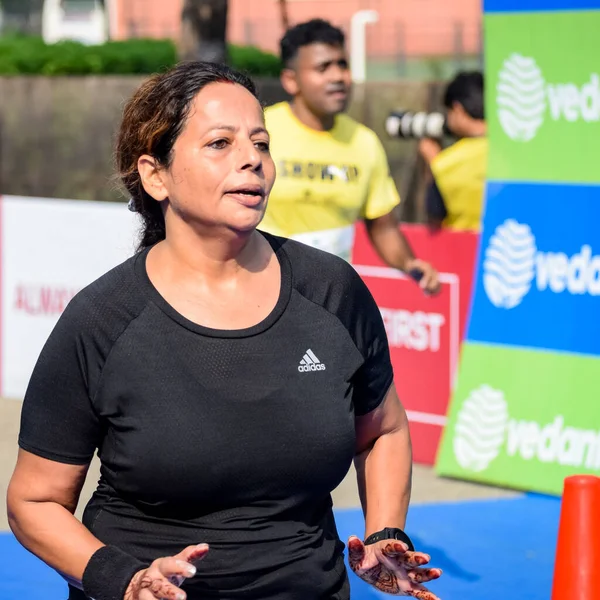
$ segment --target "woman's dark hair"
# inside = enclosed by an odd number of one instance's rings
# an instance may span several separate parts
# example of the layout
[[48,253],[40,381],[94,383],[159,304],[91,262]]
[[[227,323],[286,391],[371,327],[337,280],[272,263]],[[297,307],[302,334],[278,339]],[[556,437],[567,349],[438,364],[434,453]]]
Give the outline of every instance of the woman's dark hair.
[[226,82],[240,84],[258,98],[256,87],[250,78],[224,65],[212,63],[194,61],[181,63],[167,72],[154,76],[143,84],[128,102],[125,107],[116,145],[116,160],[118,173],[131,198],[130,209],[141,214],[143,221],[143,229],[138,249],[146,248],[164,239],[166,234],[164,217],[160,204],[145,192],[137,167],[139,157],[145,154],[152,156],[162,167],[167,168],[171,166],[173,146],[184,126],[194,99],[203,88],[211,83]]
[[446,89],[444,100],[444,107],[451,108],[455,102],[462,105],[466,113],[474,119],[484,120],[484,78],[482,73],[478,71],[472,71],[470,72],[460,72],[450,83]]
[[285,67],[289,67],[291,62],[295,59],[301,47],[317,43],[321,43],[336,47],[344,47],[345,41],[345,37],[343,31],[330,23],[322,19],[315,19],[299,24],[287,30],[280,42],[280,54],[282,62]]

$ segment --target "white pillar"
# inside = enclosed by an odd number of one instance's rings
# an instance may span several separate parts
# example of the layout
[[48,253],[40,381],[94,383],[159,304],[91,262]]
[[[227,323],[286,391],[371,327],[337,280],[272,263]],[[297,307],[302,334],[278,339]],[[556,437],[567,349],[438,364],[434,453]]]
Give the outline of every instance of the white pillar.
[[44,0],[42,12],[42,37],[46,43],[53,43],[59,41],[61,37],[60,33],[63,11],[60,5],[60,0]]
[[350,58],[352,79],[356,83],[364,83],[366,79],[366,26],[379,21],[379,13],[374,10],[362,10],[357,12],[352,16],[351,23]]
[[53,43],[63,39],[70,39],[89,44],[99,44],[105,42],[107,38],[107,30],[104,11],[100,4],[95,0],[93,7],[80,21],[73,21],[65,19],[65,10],[60,0],[44,0],[42,14],[42,37],[46,43]]
[[118,0],[106,0],[105,5],[107,14],[108,30],[108,38],[112,40],[120,39],[120,16],[121,2]]

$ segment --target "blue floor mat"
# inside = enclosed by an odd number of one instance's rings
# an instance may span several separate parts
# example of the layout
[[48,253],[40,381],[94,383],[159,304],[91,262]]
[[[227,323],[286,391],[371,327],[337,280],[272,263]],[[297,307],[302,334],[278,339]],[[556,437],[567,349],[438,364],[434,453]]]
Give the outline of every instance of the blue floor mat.
[[[440,580],[428,586],[443,600],[548,600],[550,596],[560,504],[558,499],[539,495],[529,494],[512,499],[417,505],[411,506],[407,530],[419,550],[429,553],[432,557],[432,566],[443,568],[444,574]],[[66,585],[60,577],[20,546],[11,534],[0,534],[0,600],[66,600]],[[340,536],[345,542],[351,534],[363,535],[363,520],[360,510],[337,510],[336,515]],[[351,574],[352,600],[376,600],[390,597],[375,590]]]
[[[417,549],[432,555],[431,565],[442,569],[445,574],[437,581],[427,586],[443,600],[548,600],[550,596],[560,505],[559,499],[538,495],[526,495],[512,499],[492,500],[412,506],[410,510],[407,529]],[[362,535],[360,512],[355,511],[337,511],[338,530],[344,541],[352,534]],[[371,600],[388,598],[352,575],[353,600]]]

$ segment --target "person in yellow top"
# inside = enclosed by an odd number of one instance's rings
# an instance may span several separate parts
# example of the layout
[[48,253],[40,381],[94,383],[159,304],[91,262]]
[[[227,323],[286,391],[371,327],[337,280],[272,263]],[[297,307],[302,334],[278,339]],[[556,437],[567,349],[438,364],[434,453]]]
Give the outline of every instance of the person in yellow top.
[[371,240],[378,253],[386,263],[407,273],[417,280],[427,293],[436,293],[439,288],[438,274],[430,264],[416,258],[398,226],[394,211],[400,200],[392,178],[383,146],[373,131],[344,114],[349,98],[351,80],[343,32],[324,20],[315,19],[290,28],[280,42],[283,67],[281,78],[282,85],[293,100],[268,107],[265,112],[267,128],[271,137],[270,148],[277,167],[277,180],[271,193],[261,228],[271,233],[291,238],[350,260],[356,221],[364,220]]
[[487,126],[484,117],[484,84],[483,75],[479,72],[460,72],[448,85],[445,92],[444,102],[447,112],[446,119],[447,127],[459,140],[443,150],[438,140],[426,139],[421,140],[419,149],[425,161],[429,164],[433,178],[426,195],[427,213],[431,224],[459,230],[480,231],[483,206],[489,144],[486,136]]

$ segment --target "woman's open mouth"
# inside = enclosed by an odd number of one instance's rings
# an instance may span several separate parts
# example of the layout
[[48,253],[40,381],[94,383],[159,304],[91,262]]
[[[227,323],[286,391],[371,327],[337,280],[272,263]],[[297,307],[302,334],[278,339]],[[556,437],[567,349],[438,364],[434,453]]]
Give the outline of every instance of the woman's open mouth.
[[264,200],[265,196],[264,189],[258,185],[249,185],[247,186],[241,186],[231,190],[226,193],[228,196],[232,197],[242,204],[249,207],[258,207]]

